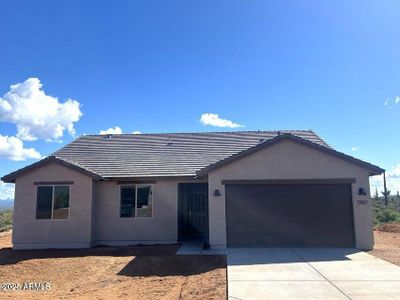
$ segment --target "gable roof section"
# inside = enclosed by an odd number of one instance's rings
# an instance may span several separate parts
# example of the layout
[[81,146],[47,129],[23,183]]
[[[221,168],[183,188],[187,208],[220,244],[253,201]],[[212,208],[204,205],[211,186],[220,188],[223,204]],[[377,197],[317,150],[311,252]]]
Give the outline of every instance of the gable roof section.
[[294,135],[289,133],[284,133],[271,139],[247,149],[243,151],[219,161],[204,168],[196,172],[197,177],[202,177],[206,175],[211,171],[249,155],[260,150],[270,146],[278,143],[284,140],[291,140],[302,144],[308,146],[317,150],[344,160],[350,163],[358,165],[370,171],[370,175],[377,175],[382,174],[385,170],[379,167],[369,163],[337,151],[329,147],[323,146],[300,137]]
[[100,175],[82,166],[75,162],[69,161],[65,159],[55,156],[49,156],[37,162],[16,171],[2,177],[1,180],[7,183],[14,183],[16,178],[29,172],[39,167],[41,167],[54,162],[60,164],[65,167],[72,169],[78,172],[93,178],[97,180],[104,179]]
[[378,167],[336,151],[311,130],[286,130],[282,131],[249,131],[227,132],[181,133],[92,135],[82,136],[62,148],[50,156],[38,162],[7,175],[1,179],[6,182],[14,182],[16,177],[26,173],[49,162],[56,162],[99,180],[103,179],[120,178],[148,177],[203,176],[214,169],[279,141],[285,138],[289,138],[308,145],[314,148],[347,160],[368,169],[372,174],[380,174],[383,170]]

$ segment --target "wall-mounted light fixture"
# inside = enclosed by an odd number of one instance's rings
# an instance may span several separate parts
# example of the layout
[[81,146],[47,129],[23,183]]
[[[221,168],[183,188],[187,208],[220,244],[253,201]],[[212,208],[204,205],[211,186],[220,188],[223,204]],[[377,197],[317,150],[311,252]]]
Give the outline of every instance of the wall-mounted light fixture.
[[217,197],[221,196],[221,194],[219,190],[217,189],[215,189],[213,196]]
[[364,189],[363,188],[359,188],[358,193],[358,195],[366,195],[366,193]]

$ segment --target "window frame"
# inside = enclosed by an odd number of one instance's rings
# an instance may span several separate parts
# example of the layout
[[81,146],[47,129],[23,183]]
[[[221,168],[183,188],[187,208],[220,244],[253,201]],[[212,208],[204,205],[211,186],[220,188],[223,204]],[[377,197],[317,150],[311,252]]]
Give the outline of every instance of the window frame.
[[[37,221],[69,221],[70,219],[71,198],[71,188],[72,184],[58,183],[60,184],[36,184],[36,199],[35,212],[34,219]],[[68,193],[68,205],[69,203],[68,210],[68,218],[59,219],[54,219],[54,195],[55,187],[57,186],[67,186],[69,190]],[[51,212],[51,218],[47,219],[38,219],[37,217],[38,205],[37,207],[38,197],[38,191],[39,187],[52,187],[52,191]]]
[[[126,184],[119,184],[119,197],[118,202],[119,200],[118,211],[118,219],[123,220],[145,219],[153,219],[154,217],[154,184],[140,183],[137,184],[133,183],[128,183]],[[149,217],[142,217],[144,216],[139,217],[137,214],[137,193],[138,187],[144,187],[142,186],[146,187],[150,186],[151,187],[152,199],[151,212],[151,216]],[[134,187],[135,189],[135,205],[134,210],[135,214],[134,217],[121,217],[121,198],[122,188],[126,188],[127,187]]]

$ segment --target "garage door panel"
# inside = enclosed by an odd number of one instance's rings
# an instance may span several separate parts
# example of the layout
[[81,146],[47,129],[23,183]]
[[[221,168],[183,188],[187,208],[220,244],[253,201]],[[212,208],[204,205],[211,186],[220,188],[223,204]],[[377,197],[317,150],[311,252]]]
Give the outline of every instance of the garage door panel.
[[226,186],[227,232],[228,246],[248,247],[255,246],[318,246],[329,247],[333,246],[344,247],[354,247],[354,237],[353,218],[350,185],[341,184],[339,185],[239,185]]

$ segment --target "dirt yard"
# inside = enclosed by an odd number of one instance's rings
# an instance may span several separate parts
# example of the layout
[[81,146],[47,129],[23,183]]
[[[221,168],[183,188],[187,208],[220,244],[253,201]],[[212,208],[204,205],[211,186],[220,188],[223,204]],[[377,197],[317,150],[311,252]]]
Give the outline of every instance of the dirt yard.
[[375,243],[374,250],[367,252],[375,256],[383,259],[398,265],[400,265],[400,224],[386,224],[380,226],[375,229],[378,229],[374,231]]
[[15,251],[11,250],[10,233],[2,233],[0,237],[0,283],[50,283],[50,290],[42,291],[0,291],[0,299],[117,299],[226,299],[226,258],[222,256],[173,256],[178,246],[102,247],[86,250],[55,250]]

